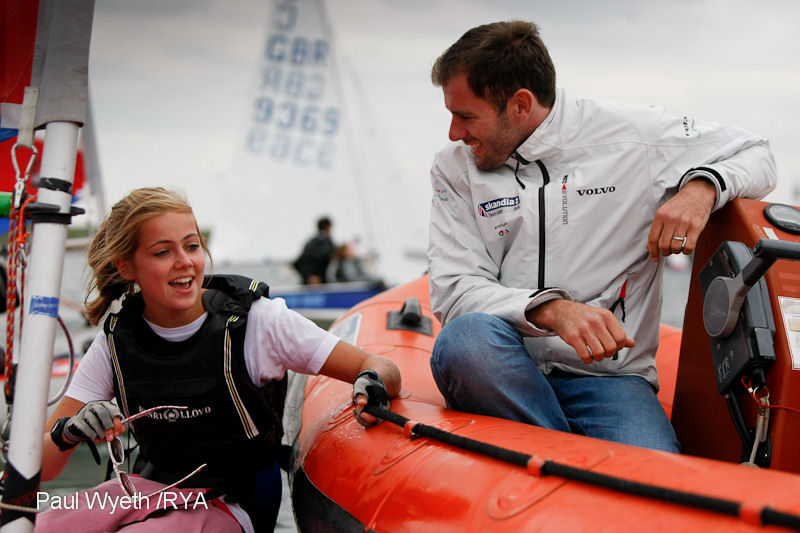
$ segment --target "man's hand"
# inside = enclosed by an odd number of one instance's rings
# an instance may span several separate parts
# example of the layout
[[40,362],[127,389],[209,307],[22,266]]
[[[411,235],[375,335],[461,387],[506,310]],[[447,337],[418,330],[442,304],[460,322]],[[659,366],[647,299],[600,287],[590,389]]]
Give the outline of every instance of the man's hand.
[[381,422],[382,421],[366,413],[362,412],[367,405],[374,405],[388,409],[392,407],[389,398],[385,385],[376,371],[372,370],[365,370],[359,374],[353,385],[353,404],[357,406],[354,410],[354,415],[358,422],[367,427]]
[[563,299],[556,299],[545,303],[526,312],[526,318],[537,327],[553,331],[568,344],[574,348],[582,361],[587,364],[613,356],[623,348],[629,348],[635,345],[634,340],[628,338],[625,332],[611,311]]
[[651,260],[658,261],[660,255],[666,256],[679,253],[690,254],[694,251],[699,236],[707,222],[716,199],[716,190],[713,184],[704,179],[694,179],[688,183],[672,198],[665,203],[656,213],[648,237],[647,247]]

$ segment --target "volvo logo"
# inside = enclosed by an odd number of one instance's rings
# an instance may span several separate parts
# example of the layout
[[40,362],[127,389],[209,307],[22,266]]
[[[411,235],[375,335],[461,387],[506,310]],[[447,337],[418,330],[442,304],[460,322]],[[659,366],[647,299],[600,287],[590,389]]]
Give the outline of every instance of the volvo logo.
[[581,196],[587,195],[587,196],[604,194],[607,193],[615,192],[615,186],[611,186],[607,187],[602,187],[583,189],[576,189],[577,193]]

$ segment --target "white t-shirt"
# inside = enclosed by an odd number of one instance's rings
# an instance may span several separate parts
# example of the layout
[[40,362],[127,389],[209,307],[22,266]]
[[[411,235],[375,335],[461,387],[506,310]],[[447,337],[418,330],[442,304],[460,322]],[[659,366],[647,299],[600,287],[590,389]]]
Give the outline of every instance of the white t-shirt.
[[[287,369],[306,374],[317,374],[327,359],[339,339],[296,312],[287,308],[283,299],[268,299],[263,297],[253,303],[248,314],[244,344],[245,363],[251,380],[257,385],[282,377]],[[110,353],[106,337],[101,330],[81,360],[66,395],[84,403],[95,400],[109,400],[114,397],[113,376]],[[179,342],[187,339],[199,330],[207,316],[205,312],[201,317],[187,325],[176,328],[163,328],[149,322],[149,326],[160,336],[168,341]]]
[[[287,308],[283,299],[278,298],[273,300],[262,297],[253,303],[248,314],[244,344],[244,357],[249,376],[256,385],[276,379],[280,379],[288,369],[305,374],[317,374],[327,359],[339,339],[296,312]],[[106,338],[102,330],[98,334],[81,360],[70,385],[65,395],[84,403],[95,400],[111,400],[114,396],[113,378],[110,352]],[[146,322],[161,337],[168,341],[179,342],[187,339],[198,331],[207,317],[206,313],[190,324],[176,328],[165,328]],[[238,504],[226,503],[246,533],[251,533],[253,529],[249,516]]]

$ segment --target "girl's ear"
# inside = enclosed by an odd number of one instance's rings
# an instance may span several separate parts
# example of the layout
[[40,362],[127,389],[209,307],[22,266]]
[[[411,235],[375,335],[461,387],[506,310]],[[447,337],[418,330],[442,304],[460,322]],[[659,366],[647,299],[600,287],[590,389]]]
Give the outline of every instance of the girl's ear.
[[122,258],[118,258],[114,260],[115,266],[125,280],[131,281],[134,280],[134,271],[132,266],[129,260]]

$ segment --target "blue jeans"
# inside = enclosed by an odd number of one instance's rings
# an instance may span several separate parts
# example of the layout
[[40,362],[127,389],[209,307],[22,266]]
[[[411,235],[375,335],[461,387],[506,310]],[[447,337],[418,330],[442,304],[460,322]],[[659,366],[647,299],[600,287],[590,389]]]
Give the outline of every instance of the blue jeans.
[[627,444],[679,453],[680,444],[652,385],[640,376],[626,375],[607,377],[583,376],[557,371],[544,376],[526,350],[521,334],[504,320],[483,313],[469,313],[456,318],[447,324],[436,339],[431,359],[431,366],[434,378],[449,407],[459,410],[514,420],[547,428]]

